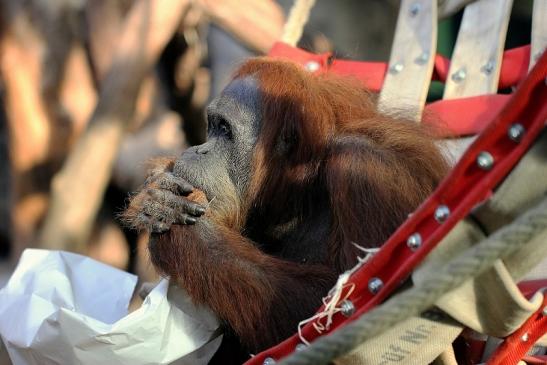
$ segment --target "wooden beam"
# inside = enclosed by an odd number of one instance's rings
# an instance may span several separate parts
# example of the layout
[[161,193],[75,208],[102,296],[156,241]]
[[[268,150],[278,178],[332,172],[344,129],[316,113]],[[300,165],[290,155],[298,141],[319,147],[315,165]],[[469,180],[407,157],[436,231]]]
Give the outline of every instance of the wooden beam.
[[394,108],[406,110],[412,118],[419,122],[424,107],[433,69],[437,37],[437,0],[402,0],[391,52],[389,68],[380,94],[379,103],[380,109],[388,112]]
[[438,0],[438,8],[439,18],[442,19],[450,16],[454,14],[460,10],[467,5],[478,0]]
[[497,92],[501,62],[512,3],[512,0],[480,0],[468,5],[465,9],[452,58],[443,98],[450,99],[487,94]]
[[533,66],[545,51],[547,48],[547,0],[535,0],[533,8],[532,24],[531,43],[531,47],[530,68],[534,67]]

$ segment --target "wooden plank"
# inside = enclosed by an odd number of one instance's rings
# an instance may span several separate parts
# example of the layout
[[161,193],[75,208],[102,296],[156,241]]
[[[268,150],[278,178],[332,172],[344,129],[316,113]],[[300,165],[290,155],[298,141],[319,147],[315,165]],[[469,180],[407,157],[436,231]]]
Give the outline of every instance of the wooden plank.
[[388,111],[395,107],[407,111],[411,117],[418,121],[421,117],[431,79],[437,39],[437,0],[402,0],[395,35],[390,58],[390,64],[379,99],[379,106],[381,110]]
[[487,94],[496,92],[499,79],[501,59],[507,31],[512,0],[480,0],[468,5],[465,9],[454,51],[443,98],[450,99]]
[[448,17],[456,13],[462,8],[472,2],[477,0],[438,0],[438,13],[440,19]]
[[535,64],[547,47],[547,0],[535,0],[534,2],[532,24],[531,42],[531,46],[530,69]]

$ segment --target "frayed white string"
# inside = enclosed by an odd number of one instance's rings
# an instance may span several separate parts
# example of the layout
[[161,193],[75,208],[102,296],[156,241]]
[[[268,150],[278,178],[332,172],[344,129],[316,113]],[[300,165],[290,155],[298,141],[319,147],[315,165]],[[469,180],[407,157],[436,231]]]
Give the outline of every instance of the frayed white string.
[[366,254],[364,257],[357,257],[359,262],[355,267],[351,269],[352,273],[356,271],[361,266],[373,257],[380,249],[380,247],[373,248],[369,248],[363,247],[354,242],[349,242],[353,245],[358,249]]
[[207,210],[208,210],[212,203],[216,198],[216,196],[214,196],[211,200],[207,202],[206,209]]
[[[357,256],[358,263],[351,269],[339,275],[337,282],[333,288],[329,292],[327,296],[322,299],[324,310],[307,319],[300,322],[298,326],[298,334],[302,343],[309,345],[310,343],[304,337],[302,333],[302,328],[308,323],[313,322],[312,325],[316,331],[320,334],[329,329],[332,323],[332,319],[334,315],[342,310],[340,304],[341,303],[348,299],[355,289],[355,283],[347,283],[352,274],[358,270],[378,252],[380,248],[367,248],[360,246],[354,242],[350,242],[361,251],[365,253],[364,257]],[[342,298],[345,288],[349,288],[344,296]],[[326,322],[322,324],[321,320],[326,317]]]

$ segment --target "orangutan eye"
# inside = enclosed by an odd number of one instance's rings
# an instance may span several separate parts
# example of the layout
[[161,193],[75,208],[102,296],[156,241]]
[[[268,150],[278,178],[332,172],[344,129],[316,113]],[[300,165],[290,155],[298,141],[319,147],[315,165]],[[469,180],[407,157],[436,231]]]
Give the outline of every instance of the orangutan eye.
[[223,118],[220,118],[219,122],[218,123],[218,130],[220,135],[223,135],[229,138],[232,138],[232,132],[230,124]]
[[219,136],[225,137],[232,140],[232,128],[229,122],[223,117],[217,114],[208,114],[208,125],[209,133]]

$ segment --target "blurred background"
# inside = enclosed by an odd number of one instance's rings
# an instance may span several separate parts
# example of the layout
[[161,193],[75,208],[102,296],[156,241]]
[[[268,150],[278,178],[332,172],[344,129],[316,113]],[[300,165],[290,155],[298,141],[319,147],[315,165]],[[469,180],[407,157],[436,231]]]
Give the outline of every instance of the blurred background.
[[[206,137],[205,106],[226,85],[234,68],[248,57],[265,54],[281,34],[287,13],[293,2],[287,0],[0,0],[0,288],[6,283],[22,251],[28,247],[66,250],[81,253],[138,275],[142,282],[157,280],[146,253],[147,238],[125,229],[117,219],[130,193],[139,188],[146,176],[146,160],[159,155],[176,155],[191,145],[202,143]],[[314,52],[334,52],[336,57],[387,62],[398,12],[399,0],[317,0],[299,46]],[[506,48],[529,43],[532,1],[514,1]],[[440,22],[438,52],[450,56],[461,17],[459,13]],[[431,89],[430,100],[442,93],[442,84]],[[8,359],[0,352],[0,364],[9,364]]]

